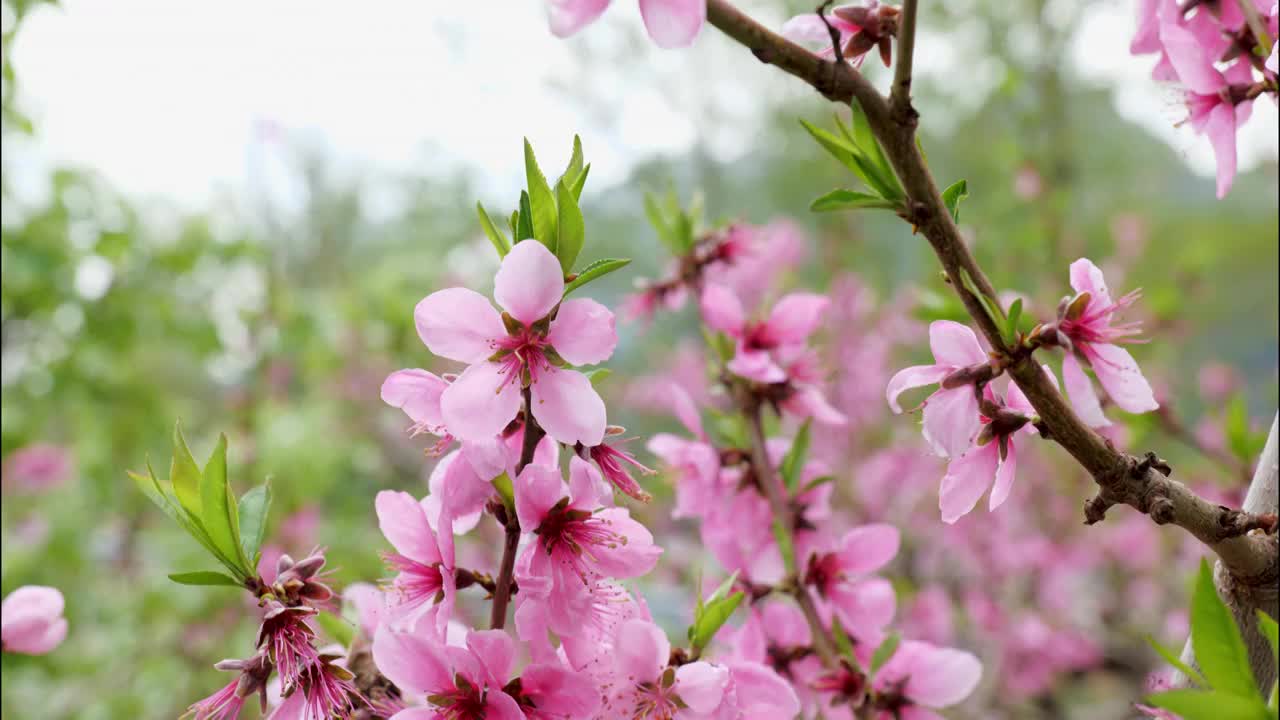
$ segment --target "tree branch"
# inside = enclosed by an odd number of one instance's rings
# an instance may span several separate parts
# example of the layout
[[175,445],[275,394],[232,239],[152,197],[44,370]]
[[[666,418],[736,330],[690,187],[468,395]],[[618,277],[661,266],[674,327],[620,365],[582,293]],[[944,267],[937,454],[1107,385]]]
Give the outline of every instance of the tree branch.
[[998,356],[1010,359],[1007,370],[1038,413],[1051,438],[1061,445],[1094,479],[1099,487],[1099,495],[1087,503],[1089,520],[1097,522],[1112,504],[1126,504],[1151,516],[1156,523],[1181,526],[1217,553],[1227,570],[1243,585],[1251,587],[1274,581],[1280,551],[1275,534],[1237,533],[1238,514],[1202,499],[1184,485],[1161,474],[1158,464],[1119,451],[1084,424],[1028,352],[1013,353],[978,298],[966,289],[962,277],[966,272],[979,292],[997,302],[995,290],[965,244],[915,142],[914,127],[897,123],[888,103],[863,76],[847,64],[827,62],[755,22],[725,0],[707,0],[708,22],[749,49],[757,58],[805,81],[833,102],[857,101],[908,195],[906,218],[927,238],[971,317]]
[[[503,505],[501,521],[504,526],[504,538],[503,553],[494,593],[490,624],[491,629],[502,629],[505,625],[508,606],[512,594],[514,567],[521,531],[520,525],[513,506]],[[524,403],[524,424],[521,456],[515,469],[517,476],[533,459],[538,445],[545,433],[533,417],[531,395],[530,389],[526,387],[522,391]]]
[[894,116],[900,124],[915,126],[919,116],[911,105],[911,92],[914,44],[916,30],[917,0],[904,0],[900,19],[894,77],[890,99],[890,107]]

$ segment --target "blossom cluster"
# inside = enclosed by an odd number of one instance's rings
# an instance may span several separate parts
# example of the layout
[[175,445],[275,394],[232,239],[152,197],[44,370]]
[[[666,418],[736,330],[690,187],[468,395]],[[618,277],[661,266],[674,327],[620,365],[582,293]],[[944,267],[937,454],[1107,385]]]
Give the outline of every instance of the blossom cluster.
[[1222,199],[1231,188],[1237,166],[1236,131],[1250,118],[1253,101],[1264,92],[1276,99],[1278,64],[1275,39],[1280,28],[1280,7],[1269,0],[1245,0],[1241,2],[1197,2],[1181,3],[1176,0],[1139,0],[1138,5],[1138,27],[1129,48],[1134,55],[1159,54],[1159,60],[1153,71],[1154,80],[1178,83],[1186,89],[1187,121],[1196,132],[1208,136],[1217,160],[1217,196]]

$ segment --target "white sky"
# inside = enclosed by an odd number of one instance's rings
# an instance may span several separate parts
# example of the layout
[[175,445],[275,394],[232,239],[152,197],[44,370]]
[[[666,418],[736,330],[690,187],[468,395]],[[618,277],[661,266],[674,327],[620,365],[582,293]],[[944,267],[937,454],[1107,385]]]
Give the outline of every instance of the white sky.
[[[566,43],[547,32],[542,0],[467,1],[383,0],[359,4],[295,0],[199,2],[192,0],[65,0],[60,8],[38,10],[27,19],[13,53],[24,105],[39,132],[35,143],[16,144],[6,170],[19,186],[37,187],[44,168],[63,163],[96,168],[124,192],[200,210],[222,194],[240,196],[277,191],[262,127],[279,128],[291,141],[321,147],[348,168],[392,173],[474,168],[503,195],[523,185],[520,137],[529,135],[549,172],[560,168],[574,130],[584,134],[596,189],[623,180],[635,162],[655,153],[682,153],[702,141],[720,158],[747,152],[759,127],[752,127],[750,90],[772,82],[754,60],[709,30],[690,51],[664,51],[630,42],[640,23],[635,1],[616,1],[603,20]],[[1130,3],[1117,0],[1089,13],[1073,47],[1073,69],[1088,78],[1117,87],[1117,108],[1171,144],[1199,174],[1211,175],[1214,162],[1207,142],[1172,124],[1181,114],[1174,92],[1151,84],[1148,74],[1155,58],[1132,58],[1126,53],[1133,22]],[[1276,108],[1264,100],[1240,138],[1242,170],[1277,152]],[[965,54],[945,45],[920,43],[920,70],[952,73]],[[697,94],[718,94],[718,102],[741,114],[737,128],[707,116]],[[584,69],[573,53],[584,46],[615,60],[615,67]],[[593,101],[574,95],[574,86],[589,87]],[[600,98],[608,98],[611,115],[601,117]],[[774,25],[783,18],[761,12],[760,18]]]

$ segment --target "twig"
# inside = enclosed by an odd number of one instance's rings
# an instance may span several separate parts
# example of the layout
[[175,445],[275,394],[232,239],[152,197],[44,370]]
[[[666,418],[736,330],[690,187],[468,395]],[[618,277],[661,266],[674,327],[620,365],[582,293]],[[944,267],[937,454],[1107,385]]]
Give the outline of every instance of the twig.
[[1267,31],[1266,26],[1252,0],[1236,0],[1246,19],[1247,23],[1253,34],[1258,44],[1262,47],[1264,56],[1270,53],[1273,40]]
[[890,107],[894,116],[901,124],[914,126],[918,119],[918,115],[911,104],[911,92],[914,43],[916,31],[917,0],[904,0],[899,23],[898,43],[894,77],[890,98]]
[[[502,629],[505,625],[507,611],[512,591],[514,568],[521,530],[518,518],[513,507],[503,507],[504,542],[502,558],[493,598],[490,625],[491,629]],[[522,390],[524,402],[524,425],[521,456],[515,469],[517,475],[532,461],[538,445],[545,433],[533,417],[531,394],[529,387]]]

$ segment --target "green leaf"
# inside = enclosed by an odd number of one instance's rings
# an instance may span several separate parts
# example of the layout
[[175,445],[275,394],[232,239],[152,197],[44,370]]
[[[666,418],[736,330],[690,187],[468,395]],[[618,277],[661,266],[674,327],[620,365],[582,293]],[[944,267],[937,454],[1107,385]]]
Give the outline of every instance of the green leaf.
[[239,581],[225,574],[214,571],[195,571],[197,572],[176,573],[168,575],[169,579],[174,582],[185,585],[202,586],[217,586],[244,587]]
[[503,498],[506,505],[510,508],[514,508],[514,491],[512,481],[508,473],[504,472],[493,479],[491,483],[495,489]]
[[500,259],[504,257],[511,249],[511,242],[500,229],[496,227],[487,213],[481,204],[477,203],[477,212],[483,230],[497,252]]
[[1005,340],[1007,344],[1011,346],[1015,345],[1017,341],[1018,325],[1020,321],[1023,308],[1023,303],[1021,298],[1016,298],[1010,307],[1004,331]]
[[612,374],[612,370],[605,368],[596,368],[583,372],[587,377],[593,386],[597,386]]
[[838,653],[849,661],[854,668],[858,668],[859,664],[854,653],[853,643],[841,623],[838,617],[833,615],[831,623],[831,635]]
[[328,612],[320,612],[315,615],[317,622],[328,635],[345,648],[350,646],[355,636],[355,626],[348,620]]
[[835,476],[831,475],[825,475],[814,479],[807,483],[804,488],[802,488],[798,494],[804,494],[824,484],[832,482],[835,480]]
[[212,555],[222,561],[212,542],[197,520],[184,509],[170,491],[167,491],[156,477],[148,462],[148,477],[132,472],[127,472],[143,493],[167,515],[184,529]]
[[539,167],[531,145],[526,138],[524,144],[524,159],[532,217],[533,237],[540,241],[555,253],[556,249],[556,240],[557,208],[551,188]]
[[774,518],[772,522],[772,530],[777,543],[788,574],[793,574],[796,570],[795,565],[794,548],[790,529],[785,523],[783,518]]
[[967,185],[967,181],[962,179],[948,187],[942,192],[942,198],[946,206],[951,213],[955,222],[959,222],[959,213],[958,208],[960,200],[968,196]]
[[584,172],[584,158],[580,136],[575,134],[573,141],[573,146],[569,163],[557,182],[563,182],[567,187],[572,188],[578,176]]
[[576,201],[580,199],[591,167],[588,163],[570,184],[570,188]]
[[661,240],[673,254],[680,254],[682,250],[675,236],[675,232],[667,223],[663,212],[659,206],[655,197],[646,191],[643,202],[646,216]]
[[986,295],[979,290],[975,282],[966,269],[961,268],[960,272],[963,286],[972,296],[976,298],[986,311],[991,321],[996,327],[1000,327],[1004,324],[1005,318],[1004,314],[999,305],[995,303]]
[[1236,394],[1231,400],[1226,408],[1224,420],[1224,428],[1230,450],[1239,459],[1245,462],[1252,462],[1252,445],[1247,402],[1243,394]]
[[1280,640],[1277,622],[1261,609],[1255,610],[1257,617],[1259,630],[1263,636],[1267,638],[1273,650],[1273,660],[1280,666]]
[[884,639],[874,652],[870,660],[869,673],[873,675],[891,659],[898,649],[901,639],[900,633],[893,632]]
[[690,633],[690,640],[693,647],[698,650],[706,647],[740,604],[745,595],[741,590],[724,597],[720,597],[707,601],[697,613],[693,627]]
[[799,483],[803,468],[806,462],[810,443],[811,419],[806,419],[797,433],[788,451],[782,460],[779,470],[789,494],[794,495]]
[[1195,669],[1182,662],[1176,653],[1158,643],[1151,637],[1147,635],[1146,639],[1148,643],[1161,657],[1164,661],[1201,687],[1207,689],[1210,685],[1201,674]]
[[873,133],[868,118],[858,102],[855,100],[850,103],[852,122],[852,140],[865,156],[869,165],[874,169],[879,180],[895,192],[891,195],[886,196],[900,199],[905,198],[905,193]]
[[201,480],[201,472],[193,457],[182,433],[180,423],[175,424],[173,439],[173,453],[171,465],[170,478],[174,493],[181,505],[197,520],[202,519],[201,496],[200,488]]
[[846,189],[835,189],[814,200],[809,207],[812,212],[824,212],[861,209],[897,209],[898,205],[878,196]]
[[530,198],[528,192],[522,191],[519,203],[519,209],[514,216],[516,223],[516,228],[514,241],[513,245],[518,243],[526,239],[536,239],[533,225],[531,220],[532,212],[530,205]]
[[239,577],[247,577],[252,573],[240,544],[238,520],[234,498],[229,489],[226,462],[227,442],[225,434],[220,434],[218,442],[203,471],[200,484],[202,507],[202,524],[219,553],[237,569]]
[[630,259],[609,258],[595,261],[582,270],[575,278],[565,286],[564,297],[576,289],[605,275],[613,272],[631,263]]
[[1226,718],[1233,720],[1266,720],[1268,713],[1260,696],[1254,691],[1252,696],[1239,696],[1220,690],[1209,691],[1178,689],[1152,695],[1147,698],[1147,702],[1154,706],[1169,710],[1181,716],[1185,720],[1222,720]]
[[1191,604],[1191,628],[1192,644],[1197,663],[1215,691],[1241,696],[1258,696],[1255,681],[1249,664],[1247,651],[1238,628],[1231,613],[1220,598],[1214,585],[1213,574],[1206,560],[1202,560]]
[[272,500],[269,478],[266,482],[245,492],[239,500],[240,530],[240,544],[249,562],[251,569],[255,569],[260,556],[259,551],[263,541]]
[[840,138],[801,119],[801,124],[820,145],[864,182],[869,187],[885,199],[893,199],[898,191],[878,176],[871,163],[859,148],[844,139]]
[[732,574],[721,583],[717,588],[706,600],[708,602],[725,596],[733,586],[739,576],[740,572],[735,570]]
[[556,197],[558,208],[557,235],[555,251],[563,270],[566,274],[570,272],[584,244],[585,236],[584,220],[576,198],[562,180],[556,187]]

